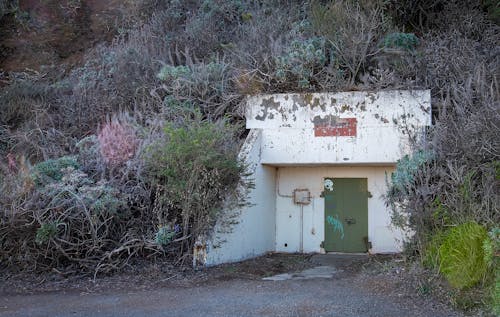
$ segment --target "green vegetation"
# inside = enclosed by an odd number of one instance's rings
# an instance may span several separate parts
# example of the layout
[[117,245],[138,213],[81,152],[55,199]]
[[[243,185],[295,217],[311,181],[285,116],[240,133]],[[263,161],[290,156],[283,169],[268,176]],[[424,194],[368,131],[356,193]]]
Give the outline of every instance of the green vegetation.
[[415,182],[415,177],[417,172],[424,164],[429,163],[432,159],[432,153],[427,152],[423,151],[414,152],[412,156],[406,155],[401,159],[397,161],[396,169],[391,176],[391,181],[393,193],[395,195],[399,193],[406,193],[406,191],[410,189],[411,185]]
[[176,233],[166,227],[160,227],[157,232],[155,238],[156,243],[160,245],[165,246],[169,244],[173,239],[174,238]]
[[35,240],[37,244],[42,244],[46,243],[51,239],[55,237],[57,233],[57,223],[44,223],[37,229],[36,234]]
[[493,313],[497,315],[500,315],[500,275],[499,270],[497,267],[495,281],[492,287],[491,292],[491,302],[490,304],[492,308]]
[[295,40],[287,48],[285,54],[276,58],[276,69],[275,76],[282,82],[290,82],[296,79],[300,88],[309,88],[316,75],[327,63],[331,63],[333,58],[328,56],[328,50],[325,39],[321,37],[314,37],[306,40]]
[[46,161],[41,162],[37,164],[33,167],[33,177],[34,181],[38,184],[44,184],[48,182],[61,181],[63,174],[63,169],[69,168],[78,169],[79,165],[74,157],[65,156],[60,158],[54,159],[50,159]]
[[387,48],[397,48],[412,51],[418,46],[419,42],[418,38],[412,33],[401,33],[397,32],[395,33],[391,33],[386,35],[381,42],[381,46]]
[[446,236],[444,232],[441,231],[434,234],[429,241],[425,246],[423,250],[422,264],[426,267],[432,269],[439,269],[439,251],[442,244]]
[[160,71],[157,76],[161,81],[176,80],[182,78],[187,78],[191,73],[189,67],[181,65],[182,66],[178,66],[164,65],[160,70]]
[[[135,257],[162,257],[187,262],[197,235],[215,235],[217,230],[229,230],[236,217],[223,211],[224,201],[233,206],[244,203],[245,189],[252,186],[236,156],[243,132],[241,104],[245,94],[393,89],[431,89],[435,123],[424,139],[410,134],[414,154],[401,159],[389,180],[392,184],[386,200],[393,209],[394,223],[415,233],[405,252],[420,256],[425,266],[439,270],[458,288],[452,302],[467,308],[481,301],[498,310],[498,238],[480,239],[485,231],[494,233],[500,222],[498,110],[498,5],[493,1],[450,1],[414,0],[363,1],[227,1],[219,0],[125,1],[123,19],[102,24],[103,33],[117,36],[83,53],[88,30],[87,19],[60,5],[57,14],[60,29],[68,31],[68,36],[47,42],[39,36],[36,23],[16,21],[17,1],[0,1],[0,20],[6,30],[29,32],[25,40],[36,39],[36,58],[38,69],[27,69],[22,65],[0,74],[0,261],[6,265],[23,269],[99,272],[118,270]],[[455,271],[475,267],[479,275],[468,275],[464,285],[453,275]],[[0,64],[9,59],[10,49],[0,38]],[[466,260],[456,260],[462,251],[472,255]],[[466,300],[473,291],[481,296],[480,300]],[[407,133],[404,120],[394,123]],[[64,67],[61,62],[74,60],[83,60]],[[424,285],[423,294],[432,287]],[[476,257],[483,253],[483,263]],[[461,243],[452,246],[453,238]]]
[[[192,243],[200,235],[210,235],[216,220],[223,211],[223,202],[226,209],[232,205],[244,204],[246,197],[237,191],[239,186],[249,186],[243,178],[245,174],[245,168],[237,158],[239,146],[234,136],[239,130],[238,125],[232,125],[225,119],[214,121],[202,118],[199,112],[185,115],[181,124],[167,123],[163,128],[163,136],[149,147],[146,160],[152,179],[163,188],[162,201],[167,207],[168,215],[165,219],[171,219],[181,226],[183,233],[190,232]],[[155,239],[165,242],[168,236],[164,229],[160,229]],[[165,224],[160,228],[165,228]]]
[[488,269],[488,264],[485,260],[483,246],[484,242],[488,239],[487,231],[481,226],[474,222],[470,222],[455,227],[446,232],[442,243],[439,248],[439,270],[446,278],[452,286],[460,289],[470,287],[485,279]]

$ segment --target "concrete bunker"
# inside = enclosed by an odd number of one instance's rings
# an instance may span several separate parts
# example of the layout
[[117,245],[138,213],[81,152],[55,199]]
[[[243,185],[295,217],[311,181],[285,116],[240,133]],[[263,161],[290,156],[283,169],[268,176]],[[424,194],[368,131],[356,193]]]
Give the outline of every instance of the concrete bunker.
[[410,136],[422,135],[423,129],[431,124],[430,92],[426,90],[396,91],[258,95],[246,98],[246,126],[250,131],[239,155],[249,166],[256,186],[250,193],[250,206],[242,208],[238,222],[231,232],[214,238],[208,242],[206,264],[211,265],[242,260],[272,251],[287,252],[310,252],[387,253],[400,251],[404,234],[391,226],[390,211],[385,205],[383,198],[387,188],[387,178],[394,170],[397,160],[410,152]]

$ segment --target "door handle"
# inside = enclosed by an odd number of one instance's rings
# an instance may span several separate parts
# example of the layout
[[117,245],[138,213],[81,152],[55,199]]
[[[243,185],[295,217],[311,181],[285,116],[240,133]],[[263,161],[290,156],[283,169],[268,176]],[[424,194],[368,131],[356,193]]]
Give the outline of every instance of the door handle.
[[353,218],[346,218],[344,219],[347,224],[350,225],[357,223],[355,222],[357,221]]

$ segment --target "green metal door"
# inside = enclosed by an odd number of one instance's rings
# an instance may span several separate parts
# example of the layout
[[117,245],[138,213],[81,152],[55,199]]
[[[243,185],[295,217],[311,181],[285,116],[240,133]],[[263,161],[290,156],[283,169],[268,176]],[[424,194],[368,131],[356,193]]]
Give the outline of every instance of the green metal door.
[[342,252],[366,252],[368,244],[368,201],[367,178],[325,178],[323,195],[325,200],[325,235],[324,248],[327,251]]

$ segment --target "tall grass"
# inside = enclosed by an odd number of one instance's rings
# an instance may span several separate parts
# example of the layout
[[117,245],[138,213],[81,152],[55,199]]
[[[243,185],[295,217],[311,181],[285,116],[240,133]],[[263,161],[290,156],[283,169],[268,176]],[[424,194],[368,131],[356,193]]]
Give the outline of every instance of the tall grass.
[[486,229],[482,226],[474,222],[469,222],[450,229],[446,234],[442,244],[439,248],[439,270],[446,278],[452,286],[460,289],[470,287],[485,279],[488,272],[488,264],[485,260],[483,246],[484,241],[489,239]]

